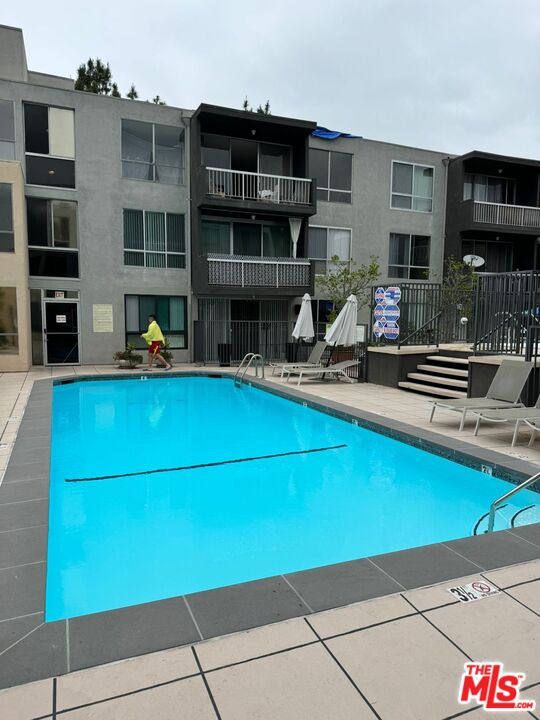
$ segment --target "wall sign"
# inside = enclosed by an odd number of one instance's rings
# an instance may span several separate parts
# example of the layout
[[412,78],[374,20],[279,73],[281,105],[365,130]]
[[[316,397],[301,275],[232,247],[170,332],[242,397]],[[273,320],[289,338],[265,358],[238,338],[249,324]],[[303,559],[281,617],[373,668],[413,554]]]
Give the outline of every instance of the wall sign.
[[64,299],[65,297],[65,292],[63,291],[55,291],[54,294],[55,299]]
[[67,315],[56,315],[56,323],[59,324],[66,324],[67,321],[66,316]]
[[400,309],[399,304],[401,297],[401,289],[397,286],[391,286],[387,288],[379,287],[375,290],[374,297],[376,304],[373,313],[374,318],[373,333],[376,338],[384,337],[389,340],[395,340],[399,337],[400,329],[399,323],[400,315]]
[[93,304],[93,332],[98,333],[104,332],[109,333],[113,332],[113,304]]

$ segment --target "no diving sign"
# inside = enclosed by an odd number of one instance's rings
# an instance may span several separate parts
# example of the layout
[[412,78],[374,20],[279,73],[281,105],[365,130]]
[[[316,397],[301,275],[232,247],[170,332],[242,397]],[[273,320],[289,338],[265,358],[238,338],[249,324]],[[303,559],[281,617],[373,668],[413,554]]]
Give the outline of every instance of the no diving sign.
[[475,581],[465,585],[448,588],[448,590],[453,596],[457,597],[460,602],[469,602],[482,599],[500,593],[499,589],[485,580]]

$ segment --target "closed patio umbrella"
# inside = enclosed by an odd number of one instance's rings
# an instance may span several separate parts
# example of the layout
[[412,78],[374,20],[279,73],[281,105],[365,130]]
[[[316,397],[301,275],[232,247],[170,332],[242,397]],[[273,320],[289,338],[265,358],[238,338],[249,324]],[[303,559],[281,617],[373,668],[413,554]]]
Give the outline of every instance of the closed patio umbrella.
[[357,305],[357,299],[355,295],[351,294],[347,299],[346,303],[325,336],[325,340],[334,347],[338,345],[343,346],[350,346],[356,343]]
[[314,330],[310,295],[307,293],[303,296],[299,314],[292,333],[293,338],[297,339],[296,358],[298,354],[298,347],[300,339],[311,340],[314,336]]

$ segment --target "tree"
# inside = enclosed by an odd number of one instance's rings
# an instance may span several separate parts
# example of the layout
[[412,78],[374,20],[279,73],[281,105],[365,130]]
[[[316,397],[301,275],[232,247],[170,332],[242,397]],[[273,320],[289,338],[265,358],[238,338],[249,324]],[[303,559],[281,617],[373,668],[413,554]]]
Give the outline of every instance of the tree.
[[161,99],[159,95],[157,95],[153,98],[152,102],[157,105],[166,105],[166,102]]
[[317,283],[324,292],[326,296],[334,305],[334,310],[328,320],[332,321],[345,304],[347,297],[352,294],[357,297],[359,308],[365,307],[371,304],[371,286],[376,283],[381,273],[377,256],[371,256],[368,264],[358,264],[354,261],[341,261],[338,256],[333,256],[330,262],[335,269],[329,270],[323,275],[317,277]]
[[126,95],[126,97],[132,100],[134,100],[138,98],[138,93],[133,83],[130,88],[130,89]]
[[[270,103],[268,99],[263,107],[260,103],[255,112],[259,114],[271,115]],[[242,105],[242,109],[247,112],[254,112],[253,108],[250,106],[248,98],[246,96]]]
[[77,78],[75,82],[75,89],[102,95],[110,95],[120,97],[117,85],[112,82],[112,75],[109,64],[104,64],[100,58],[89,58],[86,64],[81,64],[77,71]]

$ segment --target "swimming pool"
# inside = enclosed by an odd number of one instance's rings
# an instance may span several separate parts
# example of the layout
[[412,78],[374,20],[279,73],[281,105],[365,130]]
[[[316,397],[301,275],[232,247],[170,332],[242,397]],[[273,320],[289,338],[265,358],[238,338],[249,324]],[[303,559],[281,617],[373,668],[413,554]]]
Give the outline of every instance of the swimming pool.
[[[512,487],[506,482],[255,387],[235,388],[231,379],[200,376],[78,382],[54,386],[46,605],[46,621],[69,618],[378,554],[467,536],[493,500]],[[538,493],[525,490],[512,500],[516,509],[537,503]]]

